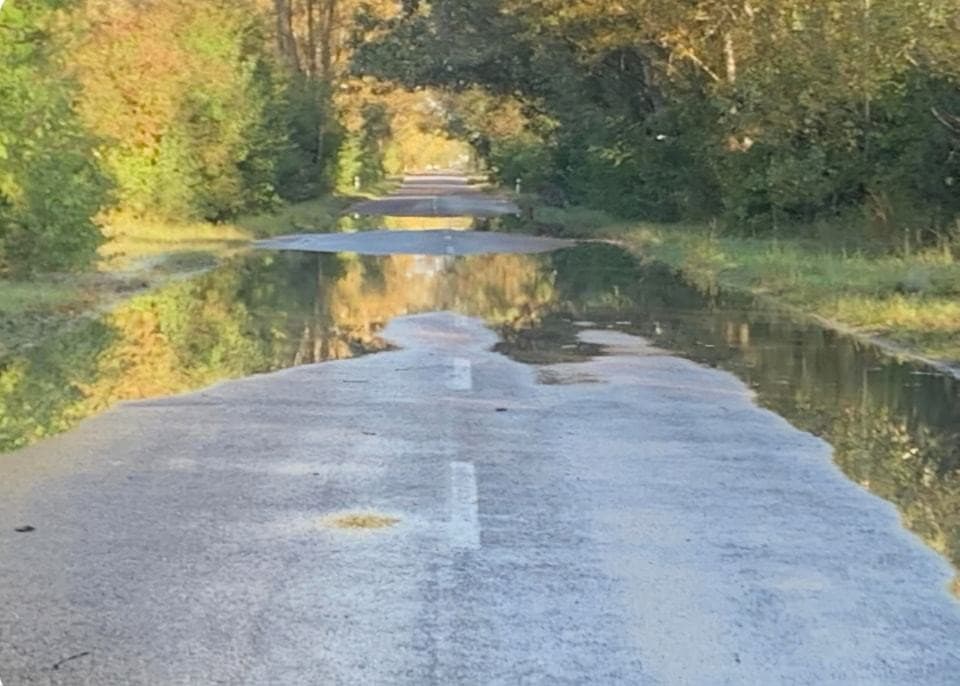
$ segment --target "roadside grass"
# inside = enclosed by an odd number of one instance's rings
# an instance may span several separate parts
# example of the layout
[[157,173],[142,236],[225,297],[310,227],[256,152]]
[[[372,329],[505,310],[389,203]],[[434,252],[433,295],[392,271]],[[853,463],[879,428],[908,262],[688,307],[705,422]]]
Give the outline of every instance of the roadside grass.
[[960,361],[960,263],[946,259],[940,251],[916,254],[909,257],[890,255],[838,254],[803,240],[719,238],[702,228],[659,227],[625,234],[627,246],[678,268],[688,279],[702,289],[721,287],[737,289],[771,297],[799,310],[840,324],[862,334],[881,337],[907,347],[921,355],[953,363]]
[[305,201],[283,205],[273,212],[245,215],[225,223],[197,222],[171,222],[116,213],[105,219],[103,232],[107,240],[100,250],[100,271],[109,271],[156,267],[166,271],[189,271],[196,267],[208,266],[243,249],[253,240],[289,233],[308,231],[320,232],[333,230],[345,209],[354,202],[380,196],[390,190],[396,182],[388,180],[352,195],[327,195]]
[[171,222],[116,213],[105,219],[103,232],[107,240],[100,250],[100,271],[156,270],[164,273],[180,273],[207,267],[246,248],[252,240],[290,233],[312,231],[320,232],[333,230],[341,214],[353,202],[379,196],[390,189],[392,182],[388,181],[354,195],[330,195],[282,206],[273,212],[245,215],[225,223],[197,222]]
[[11,314],[19,314],[30,311],[64,309],[84,302],[88,297],[77,289],[75,284],[67,283],[54,283],[44,280],[8,280],[0,279],[0,313]]
[[251,232],[232,224],[214,224],[202,222],[174,222],[137,218],[125,215],[114,215],[105,220],[103,230],[106,241],[101,247],[99,268],[102,272],[138,270],[159,267],[168,260],[178,258],[186,254],[205,255],[214,260],[229,256],[248,243],[252,237]]
[[245,232],[249,238],[261,238],[306,231],[320,232],[333,230],[340,215],[351,203],[365,198],[359,195],[354,197],[332,195],[283,206],[277,212],[243,216],[235,220],[235,228]]
[[616,218],[601,210],[579,206],[558,207],[550,206],[538,206],[535,196],[524,194],[515,199],[520,208],[536,213],[535,229],[540,233],[548,233],[559,237],[580,238],[615,238],[637,227],[637,223]]
[[722,288],[748,292],[771,299],[863,335],[885,339],[919,355],[949,363],[960,363],[960,262],[947,256],[942,248],[904,255],[880,253],[864,242],[862,250],[838,249],[825,241],[806,238],[753,238],[725,235],[711,224],[659,224],[619,220],[601,211],[575,207],[567,208],[537,207],[533,228],[535,232],[562,236],[614,240],[638,254],[659,260],[677,269],[686,280],[707,293]]
[[102,218],[105,241],[100,250],[95,270],[71,274],[49,273],[18,280],[0,278],[0,355],[22,346],[30,346],[45,335],[46,331],[159,285],[175,277],[213,268],[223,260],[248,249],[252,240],[282,233],[331,230],[343,210],[356,200],[374,197],[390,188],[390,181],[352,197],[332,195],[281,207],[274,213],[245,216],[228,223],[176,222],[136,217],[130,214],[114,213]]
[[350,195],[332,194],[301,202],[284,205],[274,212],[242,216],[234,221],[235,227],[248,233],[251,238],[256,239],[300,232],[327,232],[334,231],[341,216],[350,205],[356,202],[382,197],[399,185],[401,179],[389,178],[357,191],[352,191]]

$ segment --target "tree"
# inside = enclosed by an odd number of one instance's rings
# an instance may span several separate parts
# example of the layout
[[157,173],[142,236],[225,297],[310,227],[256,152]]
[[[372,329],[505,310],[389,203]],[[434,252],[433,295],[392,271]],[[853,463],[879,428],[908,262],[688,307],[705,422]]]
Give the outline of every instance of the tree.
[[89,2],[80,16],[87,24],[76,48],[75,70],[83,87],[80,106],[86,123],[102,138],[101,153],[106,168],[117,181],[119,205],[125,210],[174,218],[193,217],[217,219],[271,206],[277,198],[279,160],[291,146],[285,90],[261,33],[260,17],[248,3],[178,1],[135,3],[123,1],[105,3]]
[[94,140],[81,125],[72,104],[76,91],[74,83],[63,75],[62,44],[54,33],[59,9],[66,3],[55,0],[18,0],[7,5],[0,16],[0,272],[28,272],[40,269],[69,269],[84,266],[92,260],[102,236],[92,218],[107,200],[108,183],[98,169],[94,155]]

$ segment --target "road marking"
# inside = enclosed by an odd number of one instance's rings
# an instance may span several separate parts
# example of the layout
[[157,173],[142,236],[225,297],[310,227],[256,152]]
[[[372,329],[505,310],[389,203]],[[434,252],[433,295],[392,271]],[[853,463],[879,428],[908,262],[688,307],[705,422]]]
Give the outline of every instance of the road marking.
[[447,389],[464,391],[473,389],[472,366],[470,360],[463,358],[452,358],[450,371],[446,381]]
[[480,548],[480,530],[478,514],[478,494],[474,464],[456,461],[451,463],[451,492],[449,528],[452,544],[456,548],[476,550]]

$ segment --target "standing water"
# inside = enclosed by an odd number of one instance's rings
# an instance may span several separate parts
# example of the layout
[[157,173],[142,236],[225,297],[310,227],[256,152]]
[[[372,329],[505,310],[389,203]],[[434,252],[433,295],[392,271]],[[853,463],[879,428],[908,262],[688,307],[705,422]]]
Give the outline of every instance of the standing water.
[[256,252],[235,259],[213,271],[131,299],[105,316],[69,326],[31,348],[0,350],[0,450],[11,450],[57,432],[120,401],[180,393],[226,379],[383,350],[387,345],[378,334],[393,317],[446,309],[481,318],[502,335],[501,352],[534,365],[581,359],[604,351],[581,342],[576,334],[584,327],[614,329],[647,337],[660,348],[734,373],[755,390],[759,403],[832,444],[836,462],[849,478],[898,506],[905,525],[955,564],[960,563],[960,382],[911,362],[898,361],[862,342],[787,315],[748,298],[703,293],[660,265],[643,264],[616,246],[589,244],[544,254],[412,255],[363,256],[354,253]]

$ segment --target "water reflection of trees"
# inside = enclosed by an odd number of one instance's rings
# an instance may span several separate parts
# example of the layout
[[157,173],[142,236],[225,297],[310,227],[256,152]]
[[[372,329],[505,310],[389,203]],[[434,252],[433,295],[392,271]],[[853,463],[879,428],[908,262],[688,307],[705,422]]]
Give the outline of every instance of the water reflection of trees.
[[528,256],[496,255],[461,258],[400,255],[380,258],[353,255],[265,254],[241,260],[197,278],[176,283],[126,302],[108,315],[67,328],[35,348],[17,352],[0,361],[0,450],[18,447],[66,428],[81,418],[100,411],[120,401],[179,393],[223,380],[305,363],[344,358],[386,347],[379,335],[389,319],[405,314],[446,308],[482,317],[496,325],[532,326],[552,299],[552,275],[542,259]]

